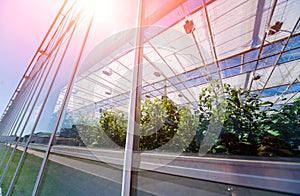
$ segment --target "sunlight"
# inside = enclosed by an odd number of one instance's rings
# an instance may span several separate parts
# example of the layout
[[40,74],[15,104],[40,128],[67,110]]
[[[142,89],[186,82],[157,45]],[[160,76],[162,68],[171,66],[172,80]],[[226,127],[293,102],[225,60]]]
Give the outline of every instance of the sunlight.
[[79,3],[83,10],[88,14],[93,14],[95,11],[96,17],[98,21],[107,22],[111,21],[114,15],[115,1],[111,0],[81,0]]

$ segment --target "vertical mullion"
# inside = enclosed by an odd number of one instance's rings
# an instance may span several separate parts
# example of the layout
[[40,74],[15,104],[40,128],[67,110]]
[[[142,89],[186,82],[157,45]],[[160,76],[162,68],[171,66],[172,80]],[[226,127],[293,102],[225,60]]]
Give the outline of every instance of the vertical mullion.
[[135,43],[136,49],[135,47],[135,52],[132,83],[128,120],[128,124],[126,138],[126,142],[124,156],[123,172],[122,185],[122,196],[127,196],[131,195],[132,188],[132,184],[137,182],[137,172],[134,173],[135,179],[132,178],[133,173],[132,169],[133,155],[133,151],[139,149],[139,136],[138,132],[139,128],[139,120],[141,93],[142,76],[143,44],[143,30],[142,30],[144,19],[144,0],[138,0],[137,19],[137,26],[135,39],[136,39]]

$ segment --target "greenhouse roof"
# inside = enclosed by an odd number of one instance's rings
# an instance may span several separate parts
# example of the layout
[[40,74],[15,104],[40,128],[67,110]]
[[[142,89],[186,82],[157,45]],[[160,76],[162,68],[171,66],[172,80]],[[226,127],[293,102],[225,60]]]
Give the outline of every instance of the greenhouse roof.
[[[259,1],[253,1],[243,0],[239,1],[231,0],[207,1],[207,5],[203,7],[200,1],[188,0],[183,4],[168,12],[165,16],[157,20],[151,20],[151,16],[160,10],[153,8],[146,11],[146,22],[148,26],[143,29],[144,34],[142,94],[142,99],[153,97],[159,97],[165,94],[176,103],[183,105],[189,104],[197,107],[198,95],[201,89],[207,85],[212,78],[236,87],[256,93],[264,100],[272,101],[277,105],[283,105],[291,102],[299,96],[300,86],[300,67],[299,63],[300,53],[300,34],[299,15],[300,5],[297,0]],[[69,110],[75,110],[89,106],[100,108],[111,108],[116,107],[120,109],[129,102],[135,51],[134,42],[135,30],[129,30],[120,33],[113,37],[107,39],[95,47],[83,63],[74,86],[69,105]],[[187,22],[192,21],[194,25],[193,33],[187,34],[184,27]],[[153,5],[158,4],[154,0]],[[155,22],[149,24],[149,20]]]

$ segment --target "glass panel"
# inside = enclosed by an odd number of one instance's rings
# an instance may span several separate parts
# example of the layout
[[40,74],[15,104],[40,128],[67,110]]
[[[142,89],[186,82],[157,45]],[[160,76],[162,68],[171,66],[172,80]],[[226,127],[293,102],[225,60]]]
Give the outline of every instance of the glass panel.
[[232,69],[227,69],[222,71],[223,78],[225,78],[238,75],[238,73],[239,75],[241,71],[241,67],[239,65],[238,67],[230,68]]
[[300,58],[300,48],[293,50],[282,53],[281,57],[280,58],[278,63],[280,64],[283,63],[288,62],[294,60],[296,60]]
[[[138,138],[133,149],[132,194],[136,191],[144,191],[156,195],[177,195],[189,194],[193,195],[220,194],[230,195],[239,194],[260,194],[267,195],[280,194],[285,195],[296,191],[297,183],[293,183],[293,190],[288,190],[283,187],[291,185],[283,182],[288,179],[295,179],[289,169],[289,163],[297,168],[299,142],[297,141],[300,131],[291,129],[283,130],[283,123],[288,123],[290,127],[299,126],[293,119],[298,115],[283,120],[278,117],[288,111],[297,110],[299,99],[290,99],[287,106],[275,109],[272,105],[276,106],[282,102],[271,103],[271,96],[279,96],[272,91],[281,89],[265,89],[255,92],[250,92],[235,86],[244,87],[244,81],[238,80],[255,80],[255,85],[262,87],[270,72],[266,69],[274,65],[283,46],[284,41],[276,42],[264,48],[261,59],[256,65],[259,49],[244,53],[244,60],[241,54],[203,66],[199,64],[193,70],[184,70],[187,65],[188,61],[182,61],[178,58],[166,58],[170,51],[180,51],[187,47],[197,49],[192,36],[182,31],[184,19],[181,23],[158,34],[156,27],[154,37],[148,36],[152,26],[147,27],[147,37],[157,55],[148,55],[147,62],[142,64],[143,78],[142,95],[150,92],[151,96],[142,96],[136,111]],[[166,84],[159,94],[156,88],[151,90],[145,84],[154,86],[155,83]],[[253,78],[255,66],[266,75],[266,78]],[[270,186],[262,185],[266,178],[278,178],[280,182],[269,180]],[[174,37],[185,40],[183,44],[172,44]],[[182,70],[176,68],[177,62],[172,62],[175,60],[180,61]],[[192,56],[196,51],[185,52],[185,56]],[[164,40],[160,44],[151,40]],[[248,79],[244,73],[251,73]],[[279,165],[275,166],[273,161],[278,161]],[[169,74],[164,73],[163,70],[168,70]],[[213,54],[210,50],[206,54]],[[224,78],[221,82],[220,75]],[[170,12],[169,17],[174,16]],[[171,19],[168,23],[173,24]],[[178,32],[183,34],[179,37]],[[273,182],[277,185],[272,187]],[[189,16],[191,19],[196,16]],[[155,50],[156,46],[160,50]],[[164,54],[163,50],[168,50]],[[241,65],[243,60],[245,65]],[[176,76],[171,75],[176,72]]]
[[[296,0],[276,5],[273,18],[281,17],[283,26],[271,26],[267,36],[260,54],[260,46],[250,49],[254,37],[262,38],[272,6],[265,4],[262,9],[257,10],[263,3],[248,2],[247,0],[231,1],[229,5],[223,1],[170,0],[124,1],[113,0],[108,2],[68,1],[43,46],[33,61],[34,65],[25,75],[0,123],[0,153],[1,194],[24,195],[36,194],[43,195],[275,195],[299,195],[300,109],[298,63],[299,59],[298,36],[291,37],[285,50],[279,58],[279,53],[285,44],[289,34],[283,29],[293,29],[294,19],[288,16]],[[144,27],[136,29],[138,4],[144,2]],[[93,10],[96,10],[93,26],[89,26]],[[242,23],[231,15],[244,15]],[[228,34],[236,39],[228,40]],[[253,25],[256,29],[253,36]]]
[[192,195],[263,195],[270,196],[274,195],[283,196],[288,194],[281,193],[251,188],[248,188],[234,185],[225,183],[218,183],[202,180],[197,180],[192,178],[188,178],[175,175],[167,175],[167,174],[150,171],[143,170],[138,172],[139,190],[140,192],[137,193],[137,195],[144,195],[141,190],[154,195],[186,195],[184,194]]
[[[29,153],[26,154],[26,157],[22,165],[22,167],[19,175],[11,195],[31,195],[40,167],[41,166],[43,153],[38,153],[34,155],[29,152]],[[11,169],[12,169],[17,166],[18,160],[19,160],[22,153],[22,151],[17,150],[17,151],[13,160],[12,163]],[[39,154],[38,156],[36,155]],[[17,157],[19,158],[14,158]]]
[[284,41],[279,41],[272,44],[268,45],[263,48],[261,57],[265,57],[280,53],[280,52],[285,44],[286,42],[286,40],[282,40]]
[[243,66],[243,71],[244,73],[254,70],[256,65],[256,62],[253,62],[249,63],[245,63]]
[[[132,79],[132,70],[134,59],[132,55],[134,48],[130,43],[134,43],[136,29],[132,28],[135,24],[135,18],[133,13],[137,13],[137,3],[130,4],[125,2],[119,3],[111,1],[105,4],[106,8],[113,8],[113,12],[104,16],[102,12],[97,11],[82,54],[76,76],[73,81],[71,77],[80,54],[80,50],[84,41],[84,37],[88,30],[91,17],[88,6],[92,6],[87,2],[79,1],[78,7],[82,12],[82,17],[74,35],[75,43],[71,42],[49,96],[49,100],[46,104],[35,132],[31,147],[34,153],[42,147],[44,151],[53,134],[53,138],[49,159],[45,165],[45,172],[41,180],[38,194],[45,195],[91,195],[106,194],[121,195],[121,190],[123,159],[128,117],[128,112]],[[104,30],[100,27],[107,24],[105,17],[110,17],[110,21],[118,25],[114,28]],[[122,18],[120,14],[120,8],[127,8],[122,13]],[[35,181],[37,177],[37,173],[31,178]],[[107,44],[112,47],[108,51]],[[100,5],[95,9],[102,9]],[[129,54],[127,58],[120,58]],[[114,34],[117,29],[121,31]],[[114,50],[111,43],[115,44]]]
[[298,36],[291,37],[289,41],[287,47],[286,45],[286,50],[288,50],[296,48],[300,46],[299,42],[300,36],[300,35],[296,35]]
[[255,60],[258,58],[259,51],[257,48],[256,50],[252,50],[252,51],[246,53],[244,59],[245,64],[247,62],[249,62]]
[[52,155],[51,158],[54,161],[49,161],[47,170],[50,171],[45,178],[38,195],[61,195],[61,194],[78,196],[81,195],[120,195],[121,191],[119,182],[121,181],[121,173],[119,170],[110,168],[106,164],[96,161],[92,161],[85,159],[78,159],[70,157],[56,155]]
[[[42,159],[36,156],[29,154],[27,154],[22,168],[14,189],[13,188],[12,194],[19,195],[30,195],[32,191],[39,168],[41,163]],[[17,150],[12,154],[14,148],[8,148],[9,152],[8,155],[5,160],[3,167],[1,169],[1,174],[4,174],[4,170],[6,169],[6,166],[9,166],[7,171],[3,177],[3,181],[1,187],[2,194],[6,194],[7,193],[12,180],[19,161],[21,156],[22,152],[21,150]],[[9,161],[10,155],[13,157],[9,165]]]
[[259,69],[267,67],[273,66],[278,58],[279,55],[274,55],[276,56],[272,56],[264,59],[259,60],[257,67],[257,69]]
[[238,65],[241,64],[241,55],[237,56],[236,56],[219,62],[220,68],[221,69],[223,70],[224,69],[233,67]]

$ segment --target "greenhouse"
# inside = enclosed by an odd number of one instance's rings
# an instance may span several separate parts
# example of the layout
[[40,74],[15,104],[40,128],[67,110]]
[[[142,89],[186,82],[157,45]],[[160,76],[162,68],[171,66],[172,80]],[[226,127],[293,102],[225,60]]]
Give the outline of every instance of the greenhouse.
[[41,42],[0,119],[0,188],[3,195],[272,195],[300,195],[300,23],[300,5],[298,0],[176,0],[115,0],[107,1],[65,0]]

